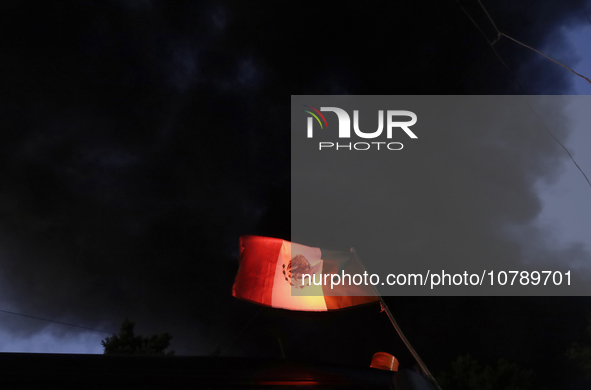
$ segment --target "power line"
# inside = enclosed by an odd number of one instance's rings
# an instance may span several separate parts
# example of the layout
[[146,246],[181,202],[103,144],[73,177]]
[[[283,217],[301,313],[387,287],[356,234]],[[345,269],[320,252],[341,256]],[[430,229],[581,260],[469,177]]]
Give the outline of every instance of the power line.
[[[503,65],[507,70],[518,86],[524,96],[529,107],[540,120],[549,134],[553,139],[556,142],[564,149],[573,163],[583,176],[591,189],[591,182],[585,173],[578,164],[566,146],[561,142],[558,139],[550,130],[544,121],[533,108],[527,98],[527,94],[516,77],[497,51],[494,46],[494,45],[502,35],[503,36],[519,44],[540,54],[554,62],[562,66],[591,83],[591,80],[575,71],[567,66],[555,60],[533,48],[518,41],[499,31],[494,22],[480,1],[478,0],[480,5],[499,34],[499,38],[493,42],[489,44],[491,48]],[[488,42],[488,39],[480,27],[459,2],[458,0],[456,1],[464,12],[479,31],[481,32]]]
[[486,9],[483,5],[480,0],[478,0],[478,2],[491,22],[493,26],[499,35],[500,34],[501,34],[500,30],[497,27],[494,21]]
[[40,317],[25,314],[8,311],[4,310],[0,310],[2,313],[14,315],[29,318],[58,324],[63,325],[94,331],[103,333],[107,333],[113,335],[117,333],[98,329],[94,328],[86,327],[74,324],[58,321]]
[[456,2],[464,13],[469,19],[472,23],[483,36],[490,45],[495,44],[498,39],[493,42],[494,43],[489,42],[487,35],[484,32],[476,22],[458,0],[455,0]]
[[569,67],[552,58],[541,52],[515,39],[501,32],[500,34],[505,37],[531,50],[541,55],[559,65],[567,69],[576,75],[584,79],[591,84],[591,80],[583,75],[575,71]]
[[[116,335],[116,332],[114,332],[93,328],[83,326],[54,320],[26,314],[18,313],[10,311],[0,309],[0,313],[2,313],[19,316],[27,318],[39,320],[66,326],[69,326],[78,328],[97,332],[110,334],[111,335]],[[196,350],[189,348],[181,346],[171,344],[170,347],[176,349],[184,349],[190,351],[197,352]]]
[[530,104],[528,100],[527,102],[528,104],[532,110],[540,120],[549,134],[566,152],[574,164],[584,177],[591,188],[591,183],[588,177],[587,176],[577,163],[574,158],[570,152],[554,135],[549,129],[545,122],[540,116],[533,108]]
[[[523,43],[516,39],[509,36],[498,29],[493,19],[488,12],[480,0],[478,2],[490,21],[493,26],[497,32],[498,36],[497,39],[490,45],[493,45],[503,36],[517,43],[522,46],[527,48],[541,55],[555,63],[567,69],[576,75],[584,79],[591,84],[591,80],[575,71],[569,67],[530,46]],[[484,34],[483,32],[474,20],[470,16],[464,8],[460,5],[465,14],[466,13],[474,25],[475,24],[482,34]],[[588,20],[589,20],[586,10],[585,10]],[[459,0],[456,0],[458,3],[459,5]]]

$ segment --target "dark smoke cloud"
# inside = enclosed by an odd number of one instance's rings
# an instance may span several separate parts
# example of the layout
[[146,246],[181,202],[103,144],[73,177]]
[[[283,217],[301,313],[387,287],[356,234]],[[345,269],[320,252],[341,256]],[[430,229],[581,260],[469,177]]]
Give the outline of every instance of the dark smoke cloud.
[[[563,113],[572,98],[564,96],[547,97],[497,96],[493,97],[407,97],[380,102],[382,108],[409,109],[421,119],[413,128],[420,135],[416,141],[395,134],[392,141],[403,141],[404,149],[400,152],[357,152],[332,148],[318,153],[318,141],[337,141],[333,134],[327,139],[315,137],[312,141],[294,132],[292,162],[293,209],[292,218],[292,238],[297,242],[308,242],[313,246],[348,249],[352,244],[364,259],[370,270],[384,276],[392,272],[424,272],[444,269],[448,272],[522,269],[528,264],[535,269],[574,270],[575,264],[579,272],[571,271],[578,287],[566,288],[560,293],[570,295],[588,295],[589,266],[582,274],[580,267],[590,257],[580,244],[563,249],[549,245],[547,234],[536,227],[535,222],[542,208],[535,184],[543,178],[550,180],[560,172],[566,162],[564,151],[548,133],[544,126],[555,129],[555,137],[564,138],[573,121]],[[335,105],[350,112],[354,108],[359,110],[361,129],[375,129],[375,103],[343,98],[336,102],[320,98],[308,97],[294,102],[294,108],[306,103],[316,107]],[[488,294],[490,290],[458,287],[436,290],[386,287],[379,290],[388,297],[406,294]],[[295,114],[294,128],[305,129],[305,116]],[[528,294],[550,293],[549,288],[534,290],[529,286]],[[346,139],[338,139],[339,143],[348,144]],[[520,294],[514,288],[511,295]]]

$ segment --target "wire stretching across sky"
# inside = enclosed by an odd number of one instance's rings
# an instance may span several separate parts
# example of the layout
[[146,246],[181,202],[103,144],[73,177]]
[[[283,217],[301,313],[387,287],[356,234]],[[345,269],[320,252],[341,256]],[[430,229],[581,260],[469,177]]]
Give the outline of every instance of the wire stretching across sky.
[[[73,327],[86,330],[114,335],[116,335],[116,332],[114,332],[93,328],[70,323],[63,322],[45,318],[14,312],[0,309],[0,313],[6,313],[4,314],[14,315],[26,318],[44,321],[61,325]],[[176,349],[184,349],[188,351],[199,352],[193,349],[171,344],[170,347]]]
[[525,44],[505,34],[498,29],[494,21],[480,0],[478,2],[490,21],[493,26],[497,32],[497,39],[490,44],[493,45],[503,36],[513,41],[518,44],[531,50],[539,54],[561,66],[567,69],[576,75],[584,79],[591,84],[591,80],[575,71],[569,67],[552,58],[528,45]]
[[34,319],[67,326],[74,327],[82,329],[114,335],[116,333],[113,332],[87,327],[69,323],[58,321],[40,317],[19,313],[4,310],[0,310],[0,313],[2,313],[19,316],[27,318]]
[[[519,87],[523,95],[527,95],[525,91],[513,73],[497,51],[494,46],[503,36],[539,54],[567,69],[576,75],[591,83],[590,79],[578,73],[569,67],[555,60],[541,52],[503,33],[497,28],[496,24],[480,0],[478,2],[484,11],[497,33],[497,38],[491,43],[485,33],[458,0],[456,1],[462,10],[477,29],[484,37],[495,54]],[[539,115],[533,108],[526,97],[527,102],[534,113],[541,121],[547,131],[554,141],[558,143],[566,152],[573,163],[583,176],[591,189],[591,182],[585,173],[576,161],[571,153],[561,141],[553,134]]]

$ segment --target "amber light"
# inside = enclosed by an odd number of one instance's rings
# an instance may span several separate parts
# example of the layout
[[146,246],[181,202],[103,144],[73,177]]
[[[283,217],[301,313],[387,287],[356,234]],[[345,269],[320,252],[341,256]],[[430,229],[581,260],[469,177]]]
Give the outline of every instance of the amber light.
[[397,359],[392,355],[388,353],[382,352],[378,352],[373,355],[372,361],[370,367],[383,370],[394,371],[398,371],[399,363]]

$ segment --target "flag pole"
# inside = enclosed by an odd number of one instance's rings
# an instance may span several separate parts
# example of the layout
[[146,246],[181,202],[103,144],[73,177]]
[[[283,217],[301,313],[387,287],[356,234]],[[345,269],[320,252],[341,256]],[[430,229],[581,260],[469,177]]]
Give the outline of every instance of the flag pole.
[[[438,390],[442,390],[431,373],[426,366],[403,333],[401,329],[394,318],[389,308],[385,302],[383,298],[379,293],[374,285],[371,286],[379,299],[382,311],[385,311],[390,321],[398,334],[419,365],[424,374],[435,387]],[[363,268],[366,272],[366,270],[363,264],[360,260],[354,248],[351,246],[351,252],[355,257]]]

